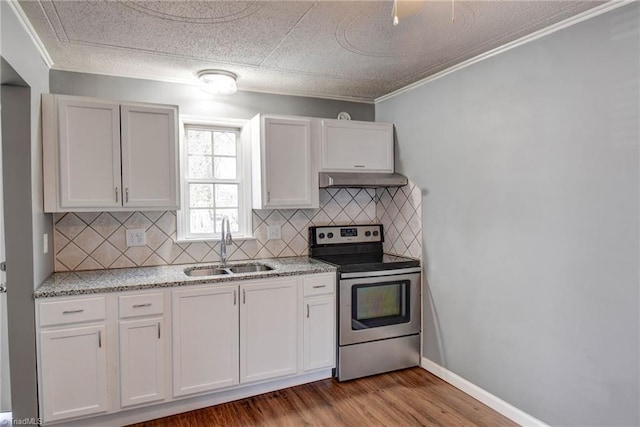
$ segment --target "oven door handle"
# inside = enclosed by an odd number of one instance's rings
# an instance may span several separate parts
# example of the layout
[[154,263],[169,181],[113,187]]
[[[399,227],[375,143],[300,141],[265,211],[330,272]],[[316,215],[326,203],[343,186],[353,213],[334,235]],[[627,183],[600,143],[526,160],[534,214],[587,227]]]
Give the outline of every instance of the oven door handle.
[[421,273],[421,267],[411,267],[409,268],[405,268],[389,270],[373,271],[363,272],[341,273],[340,276],[341,279],[364,278],[377,277],[381,277],[395,275],[415,273]]

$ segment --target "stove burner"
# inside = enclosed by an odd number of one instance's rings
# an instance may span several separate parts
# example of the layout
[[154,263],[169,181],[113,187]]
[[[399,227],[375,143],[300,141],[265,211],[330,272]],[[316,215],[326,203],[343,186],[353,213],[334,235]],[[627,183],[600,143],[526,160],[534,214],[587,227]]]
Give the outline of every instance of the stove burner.
[[310,238],[310,257],[338,266],[340,272],[358,272],[381,271],[420,266],[420,260],[384,253],[382,244],[383,240],[383,228],[381,224],[372,225],[320,226],[309,228]]

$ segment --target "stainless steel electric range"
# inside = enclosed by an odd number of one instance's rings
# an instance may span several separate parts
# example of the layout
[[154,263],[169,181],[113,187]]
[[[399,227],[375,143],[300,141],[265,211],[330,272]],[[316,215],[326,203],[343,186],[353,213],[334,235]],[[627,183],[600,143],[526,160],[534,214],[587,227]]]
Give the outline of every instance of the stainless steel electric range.
[[336,377],[342,381],[419,365],[420,357],[421,302],[420,260],[384,254],[382,246],[383,238],[382,224],[370,225],[330,226],[310,227],[310,254],[313,258],[336,265],[338,269],[338,296],[337,300],[338,326],[338,337]]

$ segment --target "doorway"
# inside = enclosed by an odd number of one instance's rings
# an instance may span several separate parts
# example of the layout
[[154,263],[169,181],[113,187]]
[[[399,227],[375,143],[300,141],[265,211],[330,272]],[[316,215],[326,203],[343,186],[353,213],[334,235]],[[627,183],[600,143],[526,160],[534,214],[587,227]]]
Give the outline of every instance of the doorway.
[[[4,209],[4,190],[2,168],[2,132],[0,132],[0,424],[5,425],[12,420],[11,406],[10,377],[8,343],[7,300],[6,285],[6,267],[5,244]],[[1,89],[0,90],[0,129],[2,129],[2,115],[3,117]],[[8,108],[8,103],[4,108]]]
[[0,292],[0,410],[12,413],[13,418],[20,420],[37,416],[37,396],[35,330],[35,318],[33,298],[34,268],[32,182],[32,153],[31,149],[32,129],[32,94],[29,86],[4,58],[0,58],[0,205],[0,247],[0,255],[6,258],[6,271],[0,271],[0,283],[6,283],[6,292]]

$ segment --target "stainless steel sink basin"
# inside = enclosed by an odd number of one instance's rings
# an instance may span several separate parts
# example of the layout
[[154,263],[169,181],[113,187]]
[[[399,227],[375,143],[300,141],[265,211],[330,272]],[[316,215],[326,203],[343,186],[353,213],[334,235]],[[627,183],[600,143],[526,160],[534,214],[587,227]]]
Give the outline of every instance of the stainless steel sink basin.
[[274,269],[266,265],[260,264],[249,264],[245,265],[234,265],[227,268],[233,273],[243,273],[256,272],[269,271]]
[[201,267],[194,267],[185,269],[184,273],[189,276],[209,276],[224,275],[244,273],[260,272],[273,270],[273,268],[263,264],[237,264],[224,267],[223,266]]
[[223,275],[232,274],[229,270],[225,268],[190,268],[184,270],[184,273],[189,276],[206,276]]

